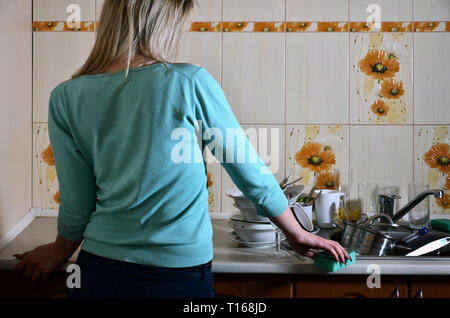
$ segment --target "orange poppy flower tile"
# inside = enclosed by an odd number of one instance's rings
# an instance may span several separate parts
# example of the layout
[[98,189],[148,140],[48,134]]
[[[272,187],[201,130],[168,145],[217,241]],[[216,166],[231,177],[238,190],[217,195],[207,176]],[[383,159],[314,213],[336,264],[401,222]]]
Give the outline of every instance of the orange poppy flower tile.
[[48,21],[46,22],[33,22],[33,31],[53,31],[58,26],[58,22],[52,21]]
[[190,27],[190,31],[195,32],[213,32],[220,31],[220,23],[216,22],[193,22]]
[[[287,172],[291,174],[293,178],[303,177],[300,183],[310,188],[315,184],[315,177],[332,169],[346,169],[348,165],[348,126],[332,125],[331,126],[325,125],[287,125],[287,151],[288,155],[286,164]],[[324,178],[329,175],[323,174],[321,180],[325,183]]]
[[[431,188],[442,188],[450,190],[450,137],[449,132],[450,126],[415,126],[415,147],[416,155],[414,168],[415,174],[415,182],[426,184]],[[431,202],[431,211],[436,214],[443,213],[450,213],[448,209],[445,205],[446,200],[433,200]]]
[[59,199],[55,195],[59,189],[53,153],[50,144],[48,134],[48,124],[33,124],[33,178],[32,182],[33,192],[33,207],[48,209],[56,209],[59,202],[55,199]]
[[253,22],[253,32],[284,32],[284,23],[268,22]]
[[247,27],[248,23],[249,22],[223,22],[222,27],[223,32],[238,32],[242,31]]
[[412,65],[411,61],[412,53],[412,34],[399,32],[379,33],[355,33],[351,35],[351,55],[352,69],[350,81],[351,99],[351,123],[356,124],[362,123],[383,124],[406,124],[412,122],[412,96],[411,92],[412,84]]
[[440,24],[440,22],[434,21],[430,21],[426,22],[415,22],[414,24],[414,28],[415,32],[431,32],[435,30]]

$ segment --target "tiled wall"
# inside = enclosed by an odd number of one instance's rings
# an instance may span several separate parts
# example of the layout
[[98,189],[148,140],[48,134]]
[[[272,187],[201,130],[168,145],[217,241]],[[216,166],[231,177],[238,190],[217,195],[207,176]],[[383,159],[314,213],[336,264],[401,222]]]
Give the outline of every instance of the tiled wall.
[[[334,162],[332,168],[353,170],[352,197],[357,196],[357,182],[377,182],[380,186],[397,188],[403,205],[407,200],[407,184],[414,181],[429,183],[431,187],[450,187],[450,165],[444,161],[450,156],[448,127],[450,123],[450,1],[443,0],[198,0],[199,5],[186,32],[177,60],[205,66],[222,86],[233,110],[244,129],[253,128],[259,133],[266,132],[277,141],[279,169],[270,164],[270,155],[277,155],[274,149],[269,149],[269,166],[280,181],[289,172],[294,177],[303,177],[301,183],[310,187],[314,179],[312,171],[299,163],[299,157],[309,153],[305,144],[312,142],[320,143],[322,155]],[[34,72],[33,117],[34,125],[33,206],[56,209],[57,180],[52,164],[41,154],[48,147],[47,112],[49,91],[59,82],[65,80],[86,57],[93,43],[95,34],[95,20],[99,15],[102,1],[79,0],[85,23],[80,30],[65,30],[65,5],[73,1],[49,0],[34,0]],[[236,211],[225,192],[235,185],[220,164],[208,164],[211,211]],[[366,23],[368,4],[379,4],[382,22],[380,28]],[[432,213],[450,213],[449,199],[438,201],[432,200]],[[388,68],[375,70],[369,66],[380,61]],[[372,50],[380,50],[375,54],[367,54]]]

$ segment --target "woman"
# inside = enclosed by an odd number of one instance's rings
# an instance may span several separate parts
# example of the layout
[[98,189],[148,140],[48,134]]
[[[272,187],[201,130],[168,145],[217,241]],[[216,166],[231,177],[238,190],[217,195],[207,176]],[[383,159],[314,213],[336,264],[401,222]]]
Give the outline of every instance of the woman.
[[[212,229],[208,209],[207,175],[204,161],[179,160],[180,152],[174,151],[181,142],[186,160],[209,147],[235,183],[254,204],[258,214],[268,217],[282,229],[290,243],[298,252],[309,257],[315,257],[310,247],[326,249],[339,261],[343,262],[350,257],[338,243],[315,236],[303,230],[295,220],[285,197],[273,175],[260,173],[265,166],[245,136],[245,143],[231,149],[217,137],[202,140],[201,145],[195,138],[183,140],[176,132],[181,128],[192,136],[199,134],[205,138],[213,128],[224,136],[227,128],[241,130],[219,85],[205,69],[193,65],[172,63],[183,27],[194,5],[194,0],[106,0],[102,11],[96,42],[86,62],[71,80],[62,83],[52,91],[49,104],[49,132],[60,188],[60,204],[58,220],[58,236],[54,242],[16,256],[20,260],[15,269],[32,282],[42,280],[66,262],[84,240],[77,262],[81,270],[81,287],[69,291],[69,297],[214,297],[211,269],[212,251]],[[250,158],[256,154],[257,161],[236,163],[233,159],[242,151]]]

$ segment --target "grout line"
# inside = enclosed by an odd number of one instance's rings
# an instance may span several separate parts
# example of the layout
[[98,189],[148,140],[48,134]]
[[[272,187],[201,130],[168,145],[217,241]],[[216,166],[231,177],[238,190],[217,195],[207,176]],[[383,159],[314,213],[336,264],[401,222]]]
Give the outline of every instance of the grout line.
[[[415,48],[415,35],[413,31],[412,33],[412,63],[411,61],[412,73],[411,75],[412,79],[412,133],[412,159],[413,157],[412,164],[412,180],[414,184],[415,182],[416,177],[415,174],[415,120],[415,101],[414,97],[415,93],[415,76],[414,72]],[[414,0],[411,0],[411,8],[412,30],[414,31],[415,20],[414,17]]]
[[284,126],[284,154],[283,158],[284,162],[283,161],[284,169],[284,176],[287,176],[287,128],[286,124],[287,118],[287,34],[286,30],[287,10],[287,0],[285,0],[284,3],[284,25],[285,23],[284,30],[284,84]]
[[347,119],[349,127],[348,128],[348,169],[352,168],[351,167],[351,125],[350,127],[351,121],[351,97],[350,99],[351,93],[350,84],[351,84],[350,80],[352,67],[351,69],[351,48],[350,15],[350,10],[351,2],[352,1],[348,0],[348,18],[347,16],[348,24],[348,75],[348,93],[347,97],[348,101],[348,117]]
[[[223,0],[220,0],[220,31],[221,35],[220,46],[220,84],[223,90],[223,58],[224,50],[223,45],[224,47],[223,36]],[[219,191],[220,201],[220,211],[223,212],[223,201],[224,197],[223,192],[223,172],[224,168],[220,165],[220,187]]]
[[34,149],[33,145],[34,137],[34,124],[33,120],[34,114],[34,34],[33,30],[34,10],[34,1],[31,1],[31,58],[31,122],[32,120],[31,127],[31,153],[32,157],[31,164],[31,202],[30,207],[33,208],[33,198],[34,192],[33,194],[34,174]]

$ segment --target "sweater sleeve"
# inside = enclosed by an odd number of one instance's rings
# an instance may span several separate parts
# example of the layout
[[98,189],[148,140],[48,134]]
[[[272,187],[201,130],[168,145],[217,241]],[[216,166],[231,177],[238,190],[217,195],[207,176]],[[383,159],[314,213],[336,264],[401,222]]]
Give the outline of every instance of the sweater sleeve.
[[61,94],[55,94],[54,90],[51,95],[49,104],[48,125],[50,142],[53,153],[59,186],[60,203],[57,226],[59,234],[66,239],[72,241],[78,241],[83,239],[83,234],[91,214],[95,210],[96,204],[96,184],[94,175],[92,169],[87,163],[76,144],[69,127]]
[[280,215],[288,206],[288,201],[275,178],[258,154],[244,132],[229,105],[223,91],[217,81],[202,67],[193,77],[194,101],[196,118],[200,123],[202,130],[203,141],[208,147],[227,172],[234,183],[253,204],[258,215],[269,217]]

